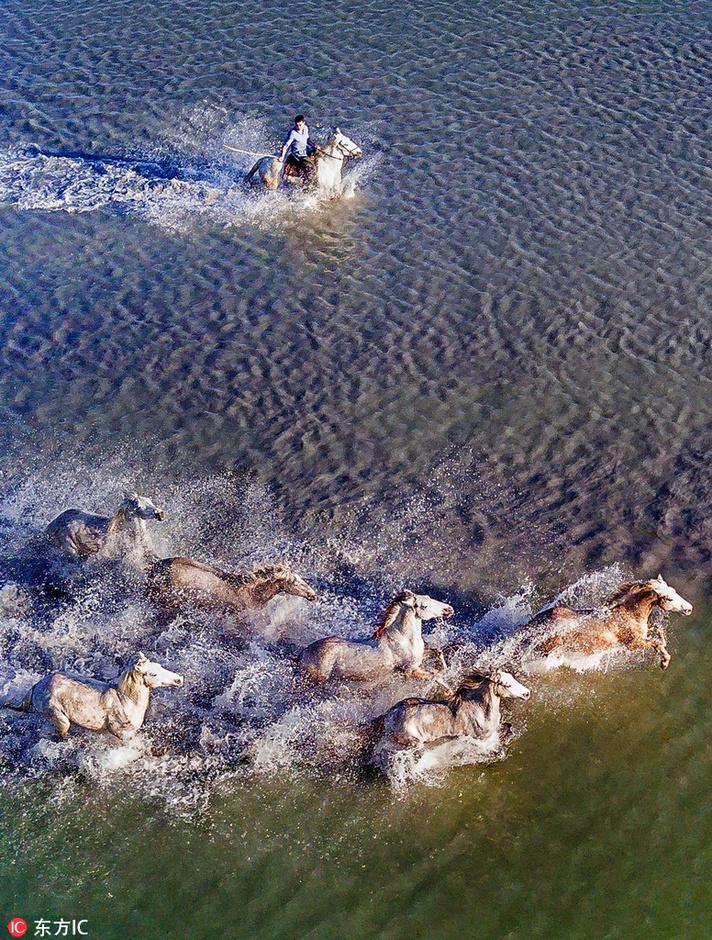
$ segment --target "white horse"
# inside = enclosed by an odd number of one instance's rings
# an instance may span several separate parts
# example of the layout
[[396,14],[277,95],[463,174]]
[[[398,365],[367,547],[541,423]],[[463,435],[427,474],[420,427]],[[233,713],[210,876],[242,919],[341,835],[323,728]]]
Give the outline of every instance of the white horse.
[[2,707],[24,712],[33,711],[49,719],[54,726],[61,740],[67,738],[71,724],[95,731],[107,730],[122,741],[128,741],[142,726],[150,700],[151,690],[162,687],[181,687],[185,681],[182,676],[168,670],[139,653],[134,663],[113,683],[72,677],[59,671],[52,672],[34,685],[20,703],[4,703]]
[[[343,190],[342,179],[343,164],[346,158],[357,158],[363,155],[362,149],[337,128],[325,147],[319,147],[314,156],[316,171],[316,187],[320,193],[335,196],[341,195]],[[277,157],[261,157],[250,170],[245,179],[246,184],[258,173],[262,184],[269,190],[276,190],[282,181],[285,164]],[[293,178],[302,181],[298,176]]]
[[413,769],[422,770],[471,763],[497,752],[511,732],[511,727],[501,724],[500,699],[507,698],[528,700],[532,692],[507,672],[499,670],[491,673],[474,673],[465,678],[454,695],[448,701],[410,698],[400,701],[372,723],[371,734],[376,740],[372,761],[385,769],[397,752],[412,751]]
[[350,679],[367,679],[399,670],[404,671],[410,678],[430,679],[433,675],[421,668],[426,649],[422,634],[422,621],[439,618],[448,619],[454,615],[454,610],[449,604],[405,590],[388,605],[371,639],[354,641],[335,636],[326,637],[311,644],[300,653],[298,663],[301,674],[314,682],[323,682],[331,676]]
[[148,548],[146,526],[147,521],[154,520],[162,521],[164,517],[163,511],[157,508],[151,500],[134,492],[126,492],[121,504],[113,517],[101,516],[74,508],[65,510],[47,525],[44,535],[53,545],[65,554],[82,559],[95,555],[103,557],[116,557],[127,554],[144,554]]

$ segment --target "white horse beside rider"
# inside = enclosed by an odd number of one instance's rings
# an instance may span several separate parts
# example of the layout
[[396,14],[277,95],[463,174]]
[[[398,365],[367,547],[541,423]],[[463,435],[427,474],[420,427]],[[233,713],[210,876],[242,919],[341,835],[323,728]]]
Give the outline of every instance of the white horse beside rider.
[[[343,194],[342,172],[346,158],[354,159],[363,156],[363,150],[337,127],[326,144],[318,147],[314,155],[315,171],[315,186],[320,194],[331,196],[339,196]],[[257,175],[264,186],[270,190],[277,190],[283,178],[284,162],[277,156],[266,156],[261,158],[252,166],[244,181],[249,182]]]

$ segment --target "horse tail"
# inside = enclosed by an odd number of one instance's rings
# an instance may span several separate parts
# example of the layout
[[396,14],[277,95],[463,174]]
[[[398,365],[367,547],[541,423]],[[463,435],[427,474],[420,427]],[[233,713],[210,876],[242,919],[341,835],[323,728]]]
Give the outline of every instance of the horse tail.
[[5,702],[0,704],[0,707],[10,709],[14,711],[26,713],[32,711],[32,693],[34,689],[34,685],[27,693],[23,699],[19,702]]
[[258,170],[261,162],[263,158],[260,158],[252,167],[246,176],[244,180],[245,183],[249,182]]

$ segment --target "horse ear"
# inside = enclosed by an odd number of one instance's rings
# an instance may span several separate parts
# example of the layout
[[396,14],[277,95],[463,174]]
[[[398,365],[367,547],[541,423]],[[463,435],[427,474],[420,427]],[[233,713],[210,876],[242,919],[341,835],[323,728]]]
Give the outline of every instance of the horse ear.
[[124,498],[128,500],[134,500],[138,498],[138,493],[134,490],[124,489],[123,494]]
[[413,592],[408,589],[404,589],[401,595],[401,600],[405,603],[414,604],[416,596],[414,592]]
[[148,657],[141,651],[139,651],[136,661],[136,665],[143,665],[149,661]]
[[335,134],[341,134],[340,128],[338,127],[336,127],[335,130]]

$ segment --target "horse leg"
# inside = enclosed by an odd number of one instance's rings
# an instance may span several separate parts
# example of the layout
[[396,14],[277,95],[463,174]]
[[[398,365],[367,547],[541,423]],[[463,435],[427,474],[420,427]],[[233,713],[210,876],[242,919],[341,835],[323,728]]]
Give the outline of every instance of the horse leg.
[[667,669],[671,660],[671,657],[668,651],[665,638],[659,630],[656,630],[646,637],[634,637],[623,644],[632,651],[643,651],[652,650],[660,655],[660,666],[663,670]]
[[434,677],[433,674],[425,670],[418,668],[414,668],[405,672],[407,678],[411,679],[422,680],[431,679]]
[[107,727],[111,734],[118,738],[123,743],[125,743],[131,739],[136,733],[136,728],[127,721],[119,721],[115,719],[109,718],[107,722]]
[[660,655],[660,666],[662,670],[666,670],[670,664],[671,658],[668,650],[665,636],[661,628],[655,628],[649,636],[648,641],[650,648]]
[[57,706],[52,706],[49,710],[49,717],[55,729],[60,740],[67,740],[70,727],[70,721],[66,714]]

